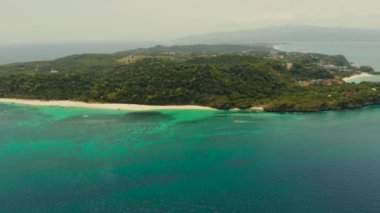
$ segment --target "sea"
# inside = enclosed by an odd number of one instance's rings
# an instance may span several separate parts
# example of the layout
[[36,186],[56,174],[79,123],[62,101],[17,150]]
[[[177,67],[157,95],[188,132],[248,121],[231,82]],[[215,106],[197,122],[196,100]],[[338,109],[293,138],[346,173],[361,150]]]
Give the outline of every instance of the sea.
[[283,44],[275,45],[275,49],[291,52],[314,53],[320,53],[332,55],[336,55],[340,54],[346,56],[347,59],[356,66],[368,65],[373,67],[375,70],[380,72],[380,42],[368,41],[341,41],[343,42],[335,41],[296,41],[292,41],[288,42],[284,42]]
[[70,55],[78,54],[93,53],[113,53],[121,51],[130,50],[138,48],[144,48],[156,45],[156,43],[148,41],[144,42],[133,42],[122,41],[118,42],[83,42],[49,43],[41,43],[19,44],[0,44],[0,65],[19,62],[42,61],[48,60],[52,60]]
[[252,113],[198,110],[170,110],[143,112],[31,106],[0,104],[0,212],[204,212],[380,212],[380,144],[379,137],[380,107],[368,107],[357,110],[303,114]]

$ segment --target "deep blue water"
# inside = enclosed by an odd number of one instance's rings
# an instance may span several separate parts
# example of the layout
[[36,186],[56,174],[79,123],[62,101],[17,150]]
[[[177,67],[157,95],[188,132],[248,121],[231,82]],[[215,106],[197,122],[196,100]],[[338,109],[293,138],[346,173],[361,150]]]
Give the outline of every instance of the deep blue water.
[[217,111],[176,111],[132,112],[44,107],[31,107],[11,105],[0,105],[0,212],[233,212],[380,212],[380,107],[371,107],[359,110],[313,114],[238,113]]

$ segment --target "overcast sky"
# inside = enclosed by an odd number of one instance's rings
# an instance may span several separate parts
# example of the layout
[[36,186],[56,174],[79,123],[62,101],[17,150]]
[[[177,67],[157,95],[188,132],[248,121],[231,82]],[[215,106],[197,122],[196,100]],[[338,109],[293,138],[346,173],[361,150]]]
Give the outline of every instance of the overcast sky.
[[227,31],[277,25],[313,25],[369,28],[380,27],[380,0],[0,0],[0,43],[24,43],[68,41],[111,41],[120,40],[127,41],[172,39],[183,36],[221,31]]

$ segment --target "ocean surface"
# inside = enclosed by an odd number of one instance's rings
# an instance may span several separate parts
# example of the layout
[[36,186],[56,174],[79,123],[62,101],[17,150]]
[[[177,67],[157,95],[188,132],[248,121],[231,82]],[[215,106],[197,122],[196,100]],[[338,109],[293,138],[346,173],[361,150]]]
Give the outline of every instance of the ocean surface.
[[380,142],[379,137],[380,107],[370,107],[359,110],[313,114],[282,114],[211,111],[174,111],[130,112],[50,107],[40,107],[0,104],[0,212],[185,212],[380,212]]
[[303,42],[288,42],[284,44],[280,45],[275,45],[277,49],[285,51],[290,51],[308,53],[321,53],[333,55],[336,54],[341,54],[346,56],[348,60],[358,66],[365,65],[369,65],[373,67],[376,71],[380,71],[380,42],[371,42],[359,41],[355,42],[351,41],[350,42],[324,41],[307,41]]
[[75,54],[94,53],[111,53],[139,48],[149,47],[156,44],[152,42],[87,42],[78,42],[76,43],[63,43],[29,44],[18,44],[10,45],[0,44],[0,65],[5,64],[19,62],[21,62],[51,60],[62,57]]

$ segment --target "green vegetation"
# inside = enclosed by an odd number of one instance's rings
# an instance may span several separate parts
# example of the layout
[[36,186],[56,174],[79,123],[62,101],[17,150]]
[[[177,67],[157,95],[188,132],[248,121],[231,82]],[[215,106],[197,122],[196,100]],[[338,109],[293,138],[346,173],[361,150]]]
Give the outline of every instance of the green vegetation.
[[375,72],[373,68],[370,66],[361,66],[360,69],[361,70],[364,72],[373,73]]
[[380,104],[380,84],[376,83],[362,83],[360,84],[346,84],[326,86],[316,86],[309,88],[300,89],[289,94],[280,97],[266,104],[266,111],[285,112],[315,112],[333,110],[352,109],[370,105]]
[[218,55],[223,54],[227,54],[245,52],[259,52],[268,51],[271,49],[270,45],[256,45],[252,46],[244,45],[198,45],[176,46],[171,46],[169,47],[160,45],[150,48],[144,48],[128,51],[124,51],[114,54],[119,56],[132,55],[160,55],[165,54],[186,56],[191,55],[205,55],[214,54]]
[[253,64],[245,63],[223,65],[223,60],[218,64],[205,63],[204,59],[183,63],[170,62],[154,59],[145,59],[131,65],[120,65],[108,70],[94,72],[86,71],[80,72],[34,73],[3,74],[0,78],[0,96],[37,99],[66,99],[88,101],[146,104],[191,104],[206,105],[224,109],[237,107],[247,108],[259,100],[279,96],[288,85],[285,80],[270,66],[264,63],[257,63]]
[[219,109],[228,109],[235,108],[246,109],[256,106],[265,106],[266,111],[295,111],[312,112],[324,110],[338,110],[348,108],[355,108],[367,105],[380,103],[380,88],[379,84],[363,83],[358,85],[343,83],[338,76],[344,76],[343,72],[326,69],[325,64],[333,66],[347,66],[354,72],[358,71],[356,67],[351,67],[344,56],[329,56],[318,54],[285,53],[268,51],[267,47],[260,47],[232,45],[219,45],[215,46],[198,45],[194,46],[156,47],[150,49],[142,49],[112,54],[95,54],[75,55],[51,61],[23,63],[0,66],[0,97],[53,100],[74,100],[90,102],[103,102],[160,105],[180,105],[191,104],[215,107]]

